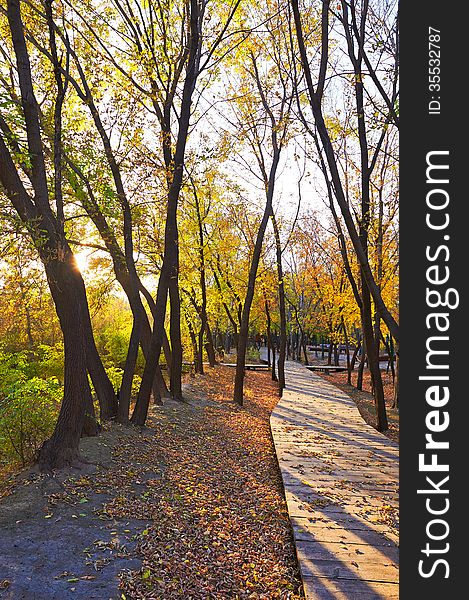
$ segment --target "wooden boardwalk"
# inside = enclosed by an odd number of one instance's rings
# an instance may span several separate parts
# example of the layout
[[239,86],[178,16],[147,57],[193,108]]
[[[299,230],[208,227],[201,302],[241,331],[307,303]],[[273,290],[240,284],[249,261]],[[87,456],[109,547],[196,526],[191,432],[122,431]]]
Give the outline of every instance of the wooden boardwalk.
[[300,365],[288,362],[286,366],[287,389],[271,416],[271,428],[284,486],[306,598],[313,600],[398,600],[398,446],[364,422],[352,400],[337,388]]

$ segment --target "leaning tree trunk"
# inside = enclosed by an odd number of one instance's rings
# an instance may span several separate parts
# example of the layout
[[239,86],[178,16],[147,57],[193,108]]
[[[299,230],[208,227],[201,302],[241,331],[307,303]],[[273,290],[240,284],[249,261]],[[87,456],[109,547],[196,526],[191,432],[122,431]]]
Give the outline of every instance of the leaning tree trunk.
[[119,394],[119,400],[117,418],[120,423],[127,425],[129,421],[129,413],[131,396],[132,384],[135,370],[135,366],[137,359],[140,340],[140,327],[138,321],[134,320],[132,328],[122,379]]
[[[130,241],[131,235],[131,218],[118,167],[113,155],[107,135],[95,109],[92,113],[104,139],[106,151],[116,184],[126,217],[125,234],[127,240],[126,245],[126,256],[123,252],[114,233],[110,227],[98,204],[90,182],[82,170],[67,156],[67,163],[71,170],[82,182],[86,188],[86,193],[82,195],[81,204],[98,230],[112,259],[115,276],[127,297],[131,309],[135,327],[139,329],[141,336],[141,345],[145,358],[149,347],[151,336],[151,329],[147,314],[140,296],[140,290],[146,299],[151,311],[153,311],[154,301],[150,294],[142,284],[137,275],[133,261],[132,245]],[[153,389],[155,401],[160,401],[161,397],[168,396],[168,391],[160,370],[157,368]],[[78,186],[76,179],[69,175],[69,183],[77,193],[82,190]],[[95,388],[99,390],[103,375],[97,373],[93,380]],[[131,368],[131,359],[136,362],[137,356],[129,355],[126,359],[127,374]],[[125,393],[121,386],[119,401],[125,405],[130,403],[130,397],[126,398],[121,394]],[[170,351],[168,342],[168,349],[165,348],[166,361],[170,364]]]
[[379,364],[379,358],[376,350],[372,318],[371,313],[371,298],[367,287],[362,289],[362,301],[363,305],[362,314],[363,331],[366,347],[368,363],[371,379],[377,417],[377,427],[378,431],[387,431],[388,425],[382,380]]
[[108,420],[117,416],[118,401],[113,387],[106,372],[96,347],[92,327],[84,283],[80,273],[78,273],[76,288],[77,298],[81,305],[82,309],[82,324],[86,354],[86,363],[100,407],[100,416],[102,420]]
[[[88,380],[85,341],[84,286],[72,253],[64,238],[62,219],[54,214],[50,204],[47,172],[39,116],[39,110],[33,88],[31,68],[21,15],[20,3],[16,0],[7,0],[7,14],[16,63],[20,95],[18,106],[22,113],[26,130],[28,164],[19,156],[16,141],[10,138],[5,144],[5,130],[0,135],[0,183],[31,237],[43,263],[63,334],[65,354],[64,375],[64,395],[57,423],[52,437],[44,443],[39,455],[39,463],[42,469],[57,468],[73,462],[78,456],[79,439],[87,419],[86,430],[90,434],[90,422],[93,418],[92,400]],[[26,188],[15,161],[20,162],[31,183],[32,191]],[[55,190],[58,213],[62,210],[61,197],[56,196],[60,192],[56,185]],[[60,183],[60,174],[56,173],[55,181]],[[60,141],[60,134],[55,141]]]
[[43,444],[39,454],[38,463],[41,469],[46,470],[62,467],[74,463],[79,457],[79,442],[85,421],[85,408],[90,405],[91,395],[88,379],[84,336],[82,306],[78,300],[76,292],[78,279],[72,254],[68,253],[62,262],[57,260],[45,262],[45,266],[51,291],[63,334],[64,346],[64,394],[58,419],[52,437]]

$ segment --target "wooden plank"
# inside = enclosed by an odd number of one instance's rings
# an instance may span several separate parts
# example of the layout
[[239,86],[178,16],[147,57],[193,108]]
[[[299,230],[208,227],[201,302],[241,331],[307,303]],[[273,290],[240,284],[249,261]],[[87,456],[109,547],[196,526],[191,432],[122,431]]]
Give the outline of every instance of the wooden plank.
[[398,566],[391,562],[373,563],[366,564],[364,561],[356,560],[352,560],[345,562],[338,560],[311,559],[303,552],[298,550],[298,543],[297,550],[302,578],[309,577],[327,577],[331,579],[350,579],[364,582],[371,581],[387,583],[398,583]]
[[306,558],[311,561],[328,560],[339,560],[346,565],[353,564],[355,561],[366,574],[369,565],[374,564],[380,566],[385,565],[394,567],[393,574],[397,581],[397,571],[398,549],[395,545],[387,547],[383,546],[376,546],[369,544],[358,544],[347,542],[316,541],[304,540],[298,540],[296,545],[298,552],[303,553]]
[[295,540],[304,541],[331,542],[343,543],[366,544],[383,547],[395,547],[398,540],[397,536],[389,529],[385,525],[378,529],[375,524],[374,528],[370,529],[368,525],[362,523],[360,527],[353,528],[351,527],[345,528],[333,521],[313,521],[303,518],[291,518]]
[[399,586],[394,583],[382,583],[365,581],[359,582],[355,580],[341,579],[333,579],[318,577],[305,577],[303,581],[305,593],[306,597],[312,600],[399,600]]

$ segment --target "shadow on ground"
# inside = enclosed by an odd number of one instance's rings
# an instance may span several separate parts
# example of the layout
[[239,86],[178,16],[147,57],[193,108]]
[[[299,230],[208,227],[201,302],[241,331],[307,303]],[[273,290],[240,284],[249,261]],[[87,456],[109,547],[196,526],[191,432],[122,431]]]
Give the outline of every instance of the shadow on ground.
[[[140,532],[146,528],[142,520],[128,520],[110,519],[102,512],[103,504],[110,498],[107,493],[88,492],[70,496],[65,493],[67,482],[76,481],[98,471],[108,471],[113,465],[112,449],[123,432],[105,431],[100,437],[83,439],[81,445],[82,455],[89,463],[80,468],[71,468],[54,475],[40,475],[32,470],[22,474],[22,481],[12,494],[0,502],[0,598],[7,600],[62,600],[70,598],[88,600],[104,600],[120,598],[118,574],[123,570],[140,568],[140,561],[131,555]],[[135,431],[127,435],[138,435]]]

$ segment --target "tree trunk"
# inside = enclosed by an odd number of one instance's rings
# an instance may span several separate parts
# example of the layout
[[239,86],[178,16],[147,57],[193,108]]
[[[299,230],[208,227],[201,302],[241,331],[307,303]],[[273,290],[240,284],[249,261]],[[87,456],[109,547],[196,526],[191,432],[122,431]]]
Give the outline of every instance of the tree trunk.
[[[131,218],[128,214],[128,210],[123,210],[126,216],[126,256],[123,252],[114,233],[111,229],[97,202],[92,188],[88,179],[81,169],[68,158],[67,161],[70,168],[85,185],[87,196],[83,195],[82,202],[83,207],[98,230],[112,259],[114,273],[128,300],[132,313],[134,323],[139,323],[139,329],[142,337],[141,342],[143,352],[146,359],[151,337],[151,329],[147,314],[140,296],[140,290],[146,299],[152,313],[154,309],[154,302],[150,294],[142,284],[137,275],[133,261],[132,245],[130,240],[131,234]],[[103,129],[102,136],[116,184],[116,188],[120,190],[121,204],[128,205],[119,172],[109,141],[95,109],[93,113],[98,129]],[[169,394],[166,385],[158,366],[152,392],[156,401]],[[73,178],[69,176],[69,184],[76,190],[79,186]],[[165,355],[170,364],[170,350]],[[99,374],[95,378],[99,387]]]
[[394,390],[393,404],[393,408],[399,409],[399,346],[396,341],[395,352],[396,365],[395,367]]
[[[199,198],[196,187],[193,181],[193,190],[196,208],[199,241],[198,246],[199,261],[200,281],[201,297],[202,301],[199,314],[201,322],[199,336],[199,366],[201,374],[203,374],[203,349],[206,348],[206,350],[210,366],[214,367],[216,363],[216,359],[211,331],[208,323],[207,306],[206,277],[205,269],[204,236],[203,218]],[[206,337],[206,344],[203,343],[204,333]]]
[[206,322],[205,329],[206,339],[205,348],[210,366],[214,368],[217,363],[215,351],[215,347],[211,330],[208,322],[208,318],[206,316]]
[[249,328],[249,322],[250,312],[255,290],[255,284],[262,248],[265,233],[269,217],[272,211],[272,202],[274,190],[275,177],[281,151],[277,150],[274,154],[268,182],[266,203],[263,216],[258,230],[249,272],[248,284],[245,298],[243,306],[241,323],[238,340],[236,371],[235,375],[234,390],[234,401],[240,405],[243,405],[243,387],[245,372],[245,365]]
[[134,412],[131,421],[142,426],[146,421],[152,382],[159,359],[161,349],[168,291],[170,295],[170,337],[172,353],[171,384],[170,383],[171,395],[182,400],[182,346],[180,334],[180,302],[178,285],[179,267],[179,258],[177,212],[180,191],[182,186],[186,147],[190,121],[192,98],[198,74],[200,39],[199,22],[200,8],[196,0],[190,0],[190,39],[188,59],[182,93],[181,106],[178,123],[179,128],[173,157],[171,150],[171,127],[170,114],[165,109],[161,122],[164,160],[168,173],[168,188],[163,261],[158,284],[153,330],[149,355],[146,363]]
[[276,346],[275,342],[273,343],[272,344],[272,362],[271,373],[271,377],[273,381],[278,381],[277,375],[276,372]]
[[360,356],[360,361],[357,373],[357,376],[356,389],[360,391],[363,389],[363,377],[366,358],[366,348],[365,339],[362,345],[362,353]]
[[39,118],[39,111],[33,88],[30,62],[25,40],[19,0],[9,0],[7,4],[7,14],[15,56],[21,96],[21,108],[24,119],[30,163],[25,167],[33,189],[31,197],[26,189],[2,135],[0,135],[0,184],[27,229],[38,251],[45,268],[49,285],[63,334],[64,342],[64,395],[54,433],[43,445],[39,454],[39,464],[42,469],[58,468],[71,463],[78,458],[79,439],[86,421],[86,432],[90,433],[90,424],[93,416],[92,401],[88,380],[84,324],[86,317],[83,302],[86,298],[83,282],[77,269],[75,260],[64,238],[62,225],[53,212],[50,205],[48,183]]
[[[172,364],[170,384],[170,391],[173,398],[178,400],[182,400],[182,360],[183,356],[181,334],[181,306],[179,292],[178,279],[177,275],[170,278],[169,286],[170,310],[170,340],[172,351]],[[179,270],[179,255],[177,251],[177,256],[174,268],[177,274]]]
[[268,367],[271,368],[271,319],[269,307],[267,299],[264,294],[264,303],[266,316],[266,320],[267,324],[266,323],[267,346],[267,359]]
[[360,350],[362,343],[361,339],[358,339],[356,345],[356,346],[352,355],[351,362],[351,371],[353,372],[358,354]]
[[379,366],[379,359],[374,342],[374,335],[372,318],[371,313],[371,298],[368,289],[364,288],[362,292],[363,311],[362,312],[363,332],[367,351],[368,365],[369,367],[377,416],[377,429],[382,432],[388,430],[388,425],[381,373]]
[[199,369],[198,364],[199,356],[197,340],[197,337],[188,313],[189,312],[185,311],[185,318],[187,326],[189,331],[189,335],[191,340],[192,350],[193,354],[194,370],[195,373],[199,373]]
[[[279,348],[278,371],[279,395],[282,396],[285,385],[285,371],[286,349],[287,326],[286,317],[286,310],[285,293],[282,260],[282,250],[279,230],[273,209],[271,215],[272,223],[274,232],[276,251],[276,257],[278,284],[279,309],[280,321],[280,337]],[[306,365],[308,362],[305,351]]]
[[83,313],[83,327],[87,366],[100,407],[100,416],[102,420],[108,420],[116,417],[118,406],[117,398],[113,387],[106,372],[96,347],[91,322],[84,284],[80,274],[77,286],[77,299],[81,302]]
[[79,459],[79,442],[85,421],[85,412],[92,402],[87,372],[87,365],[84,338],[82,306],[76,293],[81,277],[77,271],[73,255],[69,252],[62,261],[45,261],[45,266],[51,291],[63,334],[64,346],[64,394],[58,419],[52,437],[41,446],[38,461],[39,467],[44,471],[72,464]]
[[344,334],[345,341],[347,372],[347,381],[348,385],[351,385],[352,381],[351,376],[352,372],[350,356],[350,350],[348,334],[344,319],[342,314],[341,322],[342,320],[342,327]]
[[117,418],[120,423],[127,425],[129,421],[129,413],[133,378],[135,371],[135,367],[138,355],[138,351],[140,343],[140,329],[138,321],[134,320],[131,333],[122,380],[119,392],[119,400]]

